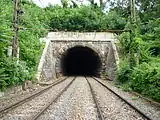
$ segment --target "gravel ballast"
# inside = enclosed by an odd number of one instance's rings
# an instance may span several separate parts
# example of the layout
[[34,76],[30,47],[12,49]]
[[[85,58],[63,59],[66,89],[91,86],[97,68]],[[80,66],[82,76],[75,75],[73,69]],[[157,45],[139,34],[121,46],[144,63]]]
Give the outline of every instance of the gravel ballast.
[[155,105],[155,104],[150,102],[150,101],[144,99],[136,95],[133,95],[133,94],[129,92],[125,92],[115,86],[113,81],[101,80],[103,79],[96,78],[100,81],[105,84],[111,89],[117,93],[135,106],[141,111],[151,118],[153,120],[160,120],[160,109],[159,105]]
[[[81,76],[77,77],[76,78],[73,82],[55,102],[51,104],[47,110],[37,119],[40,120],[98,120],[99,118],[95,102],[93,99],[93,95],[91,94],[91,90],[87,81],[84,77],[79,77]],[[105,120],[146,120],[144,117],[118,97],[106,88],[92,78],[91,77],[87,77],[88,80],[92,87],[94,94],[99,106]],[[35,115],[41,111],[48,103],[50,103],[51,99],[55,99],[60,92],[72,81],[74,77],[69,77],[68,79],[54,86],[45,92],[36,97],[29,101],[15,108],[7,113],[4,113],[3,117],[0,120],[26,120],[30,119]],[[97,78],[97,80],[98,80],[105,84],[111,89],[117,93],[131,103],[141,110],[150,117],[153,118],[150,120],[160,120],[160,108],[153,106],[145,101],[146,100],[136,99],[132,99],[136,97],[131,94],[127,93],[115,87],[112,83],[112,82],[105,81]],[[3,103],[4,105],[8,105],[9,101],[5,102]],[[147,106],[150,105],[149,107]]]
[[92,78],[88,78],[88,79],[90,83],[93,88],[93,90],[95,93],[96,97],[98,101],[98,103],[102,111],[103,115],[106,120],[147,120],[143,118],[140,114],[130,107],[130,106],[120,99],[115,95],[111,92],[96,81]]
[[85,78],[83,77],[77,77],[75,81],[73,83],[68,89],[58,100],[55,104],[51,105],[47,111],[38,119],[41,120],[97,120],[98,118],[97,110],[95,104],[93,100],[92,94],[91,94],[89,86]]
[[38,92],[45,88],[45,86],[34,86],[34,88],[25,90],[26,91],[22,91],[13,95],[8,95],[10,96],[0,98],[0,109],[1,109],[16,102],[21,100],[36,93],[37,92]]
[[17,102],[17,101],[21,101],[21,100],[26,98],[38,92],[43,90],[43,89],[47,88],[47,86],[52,84],[56,82],[64,79],[65,78],[60,78],[56,80],[52,80],[47,82],[41,82],[37,84],[32,84],[32,87],[25,90],[21,90],[15,93],[9,94],[6,96],[0,97],[0,109],[2,109],[9,105],[11,105]]
[[27,102],[20,106],[19,106],[11,111],[10,111],[4,115],[3,114],[3,118],[0,118],[0,119],[5,120],[26,120],[33,117],[36,114],[49,102],[52,97],[56,97],[57,94],[66,86],[71,82],[72,79],[73,81],[73,77],[71,77],[61,83],[54,86],[52,88],[38,96],[38,97],[35,98],[30,101]]

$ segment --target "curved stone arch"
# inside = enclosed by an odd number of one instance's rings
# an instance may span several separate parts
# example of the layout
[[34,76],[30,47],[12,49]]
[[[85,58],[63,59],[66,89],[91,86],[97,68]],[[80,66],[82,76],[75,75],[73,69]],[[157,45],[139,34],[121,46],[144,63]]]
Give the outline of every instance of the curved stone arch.
[[69,49],[75,47],[79,47],[77,46],[81,47],[85,47],[89,48],[99,55],[100,58],[103,58],[103,54],[100,49],[98,49],[91,43],[75,43],[71,44],[71,43],[67,45],[66,45],[58,51],[57,56],[56,60],[57,58],[58,60],[61,56],[62,55]]
[[[94,51],[99,57],[101,61],[102,67],[103,67],[103,63],[105,62],[103,58],[103,54],[100,49],[96,48],[92,43],[86,43],[82,42],[80,43],[70,43],[67,45],[66,45],[63,47],[58,51],[57,50],[57,54],[55,66],[55,72],[57,77],[61,76],[62,75],[62,71],[60,65],[61,67],[61,60],[63,53],[64,55],[66,51],[67,52],[68,49],[76,47],[86,47]],[[102,69],[104,68],[101,68],[101,70]],[[99,71],[101,72],[102,70]]]

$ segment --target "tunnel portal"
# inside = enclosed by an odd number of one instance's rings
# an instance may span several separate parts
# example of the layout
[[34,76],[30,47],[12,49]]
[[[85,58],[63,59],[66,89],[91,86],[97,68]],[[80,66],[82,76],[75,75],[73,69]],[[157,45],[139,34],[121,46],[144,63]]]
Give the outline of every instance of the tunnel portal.
[[66,76],[76,76],[74,75],[78,76],[80,75],[87,76],[99,76],[99,72],[101,67],[101,61],[99,55],[93,50],[91,48],[79,46],[78,46],[71,48],[67,50],[67,51],[63,53],[61,61],[61,64],[62,74]]

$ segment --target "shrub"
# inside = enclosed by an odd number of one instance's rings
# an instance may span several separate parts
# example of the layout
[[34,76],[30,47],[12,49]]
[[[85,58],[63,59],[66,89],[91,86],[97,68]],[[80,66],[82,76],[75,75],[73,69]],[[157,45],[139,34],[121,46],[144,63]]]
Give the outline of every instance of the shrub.
[[131,80],[132,85],[131,83],[131,88],[135,91],[140,93],[144,95],[146,95],[158,101],[160,101],[160,70],[159,68],[160,64],[160,60],[159,63],[150,62],[148,63],[143,62],[143,63],[133,69],[133,71],[130,77],[131,77],[132,81]]
[[82,6],[79,8],[64,8],[52,6],[53,7],[48,8],[48,13],[51,17],[50,27],[56,30],[60,30],[75,31],[95,31],[93,30],[100,31],[104,31],[107,29],[124,29],[124,27],[126,23],[126,19],[117,14],[115,11],[112,11],[108,13],[104,13],[102,12],[98,9],[94,9],[90,6]]
[[131,70],[129,66],[129,64],[127,60],[128,59],[123,59],[125,60],[121,60],[119,64],[120,65],[117,72],[116,79],[119,83],[123,84],[129,81],[130,79]]
[[47,22],[48,17],[45,16],[45,10],[37,6],[31,2],[24,0],[21,1],[21,8],[22,6],[25,13],[21,16],[20,17],[20,22],[19,27],[26,28],[30,28],[26,30],[20,30],[19,33],[19,39],[20,55],[19,62],[17,62],[17,59],[8,57],[7,52],[8,46],[10,46],[12,42],[11,41],[13,40],[12,36],[14,35],[12,29],[11,30],[12,22],[12,14],[13,10],[12,5],[12,1],[8,0],[1,0],[0,3],[1,6],[0,11],[1,26],[0,27],[0,90],[3,90],[10,86],[15,85],[17,85],[21,83],[25,80],[32,80],[36,71],[37,65],[38,67],[39,60],[43,47],[39,40],[39,38],[45,35],[47,26]]
[[28,70],[30,69],[26,66],[25,62],[19,61],[18,63],[17,60],[9,57],[6,58],[2,59],[4,60],[1,59],[0,64],[0,68],[2,68],[4,69],[1,69],[0,74],[0,81],[1,83],[0,90],[3,90],[10,86],[14,85],[18,85],[19,84],[25,80],[31,79],[32,76],[30,75]]

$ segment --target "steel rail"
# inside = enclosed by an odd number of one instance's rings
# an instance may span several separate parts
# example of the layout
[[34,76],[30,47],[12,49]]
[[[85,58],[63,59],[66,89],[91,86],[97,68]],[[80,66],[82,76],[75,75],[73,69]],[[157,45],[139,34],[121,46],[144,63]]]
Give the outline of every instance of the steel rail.
[[152,120],[152,118],[151,118],[143,112],[140,110],[135,106],[124,98],[117,93],[111,89],[106,85],[98,80],[97,78],[93,77],[92,78],[102,85],[104,87],[114,94],[123,101],[135,110],[141,115],[148,120]]
[[[160,102],[153,101],[153,99],[149,98],[148,98],[144,96],[139,93],[132,91],[130,91],[130,93],[138,97],[140,97],[140,98],[145,100],[150,103],[156,106],[160,107]],[[105,79],[109,81],[113,81],[113,79],[112,79],[108,77],[106,78]]]
[[85,77],[89,85],[92,96],[97,109],[98,116],[100,120],[105,120],[103,114],[102,115],[102,111],[95,96],[95,93],[88,79],[86,78],[88,77]]
[[69,88],[71,84],[75,81],[76,77],[74,77],[72,81],[56,96],[56,99],[54,96],[49,103],[48,101],[48,103],[43,109],[30,119],[28,120],[36,120],[49,108],[51,104],[52,104],[57,101],[60,96]]
[[131,91],[131,95],[132,94],[139,97],[139,98],[143,99],[152,104],[160,108],[160,103],[152,100],[152,99],[146,97],[136,92]]
[[19,106],[20,105],[24,104],[24,103],[29,101],[43,93],[48,90],[52,87],[58,84],[59,84],[67,79],[69,77],[66,77],[62,79],[62,80],[54,82],[53,84],[48,87],[43,89],[43,90],[36,92],[36,93],[25,98],[12,104],[5,107],[1,109],[0,110],[0,118],[3,117],[3,114]]

